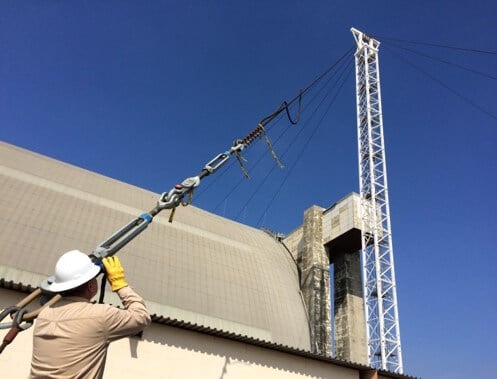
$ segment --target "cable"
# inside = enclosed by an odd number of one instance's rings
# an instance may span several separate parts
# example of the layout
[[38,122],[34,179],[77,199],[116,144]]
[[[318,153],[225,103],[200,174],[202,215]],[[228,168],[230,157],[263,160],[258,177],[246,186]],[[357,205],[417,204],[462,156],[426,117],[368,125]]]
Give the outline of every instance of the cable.
[[456,50],[463,51],[485,54],[497,55],[497,51],[480,50],[478,49],[465,48],[454,46],[445,45],[432,43],[427,43],[418,41],[414,41],[401,39],[382,36],[374,36],[375,40],[377,38],[381,40],[386,40],[402,42],[413,44],[423,45],[428,46],[439,47]]
[[[252,194],[247,200],[243,206],[240,210],[235,218],[235,220],[239,219],[240,215],[252,200],[275,169],[277,165],[273,165],[271,169],[264,178]],[[281,156],[283,158],[295,144],[295,142],[301,134],[305,129],[305,127],[299,129],[298,133],[294,137]],[[315,109],[309,118],[310,120],[313,116],[321,106],[326,98],[327,94],[320,102]],[[311,101],[312,103],[316,99],[318,95],[325,87],[322,87],[314,96]],[[327,86],[330,83],[334,76],[331,76],[326,83]],[[352,62],[352,55],[350,55],[350,61],[348,64],[349,67]],[[218,206],[232,193],[230,192],[223,200]],[[234,187],[237,188],[241,182],[240,182]],[[258,162],[261,160],[259,158]]]
[[[234,186],[228,192],[225,196],[214,208],[214,212],[218,210],[219,208],[227,199],[245,180],[246,179],[242,176]],[[263,154],[261,154],[254,164],[249,167],[248,170],[249,172],[253,170],[265,157],[265,155],[269,153],[269,149]],[[287,128],[283,129],[279,136],[275,139],[275,141],[274,146],[281,139],[283,135],[287,133],[289,129]],[[283,118],[279,117],[273,125],[277,124]]]
[[[284,109],[286,111],[287,117],[291,124],[295,125],[299,121],[301,112],[302,100],[304,94],[306,93],[317,84],[346,57],[349,56],[354,47],[351,47],[336,61],[310,83],[304,89],[300,90],[298,95],[288,102],[284,101],[273,113],[263,118],[263,119],[258,123],[264,127],[269,123],[279,116]],[[289,107],[297,100],[299,101],[297,115],[293,120],[290,114]],[[210,186],[206,187],[202,191],[201,193],[197,195],[197,199],[200,196],[218,180],[223,176],[226,171],[224,171],[223,175],[219,175],[212,181]],[[266,128],[266,132],[272,127],[270,126]],[[236,188],[241,184],[239,183],[234,187]],[[222,202],[215,207],[216,210]],[[231,191],[227,196],[233,192]],[[230,161],[230,167],[232,165]],[[222,201],[226,200],[226,196],[224,200]]]
[[[313,87],[321,80],[337,65],[347,56],[353,51],[353,47],[351,47],[334,63],[302,90],[300,90],[299,95],[295,96],[293,99],[288,102],[284,101],[277,109],[276,111],[262,119],[260,123],[263,127],[270,122],[284,110],[286,110],[289,119],[292,124],[294,124],[289,114],[288,108],[296,101],[299,100],[299,105],[301,102],[302,96]],[[300,118],[300,115],[296,116]]]
[[479,71],[457,64],[444,60],[440,58],[434,57],[424,53],[391,43],[387,43],[387,45],[393,46],[400,49],[411,52],[418,55],[423,56],[430,59],[444,63],[448,65],[454,66],[467,71],[477,74],[490,79],[497,80],[497,77],[488,74],[483,72]]
[[273,195],[266,208],[262,213],[261,217],[258,220],[256,226],[259,227],[263,217],[272,205],[277,196],[278,196],[287,180],[300,158],[302,156],[310,142],[321,126],[322,122],[334,103],[338,95],[341,91],[345,83],[353,70],[351,64],[349,66],[347,74],[338,89],[321,118],[318,122],[316,126],[311,134],[305,143],[298,157],[287,172],[283,180],[277,190]]
[[[405,59],[400,55],[397,54],[397,57],[405,63],[427,76],[432,80],[439,84],[441,86],[462,99],[475,108],[497,121],[497,116],[491,113],[468,98],[450,87],[421,68],[415,65],[409,61]],[[387,50],[390,50],[395,56],[395,53],[389,46],[385,46]]]

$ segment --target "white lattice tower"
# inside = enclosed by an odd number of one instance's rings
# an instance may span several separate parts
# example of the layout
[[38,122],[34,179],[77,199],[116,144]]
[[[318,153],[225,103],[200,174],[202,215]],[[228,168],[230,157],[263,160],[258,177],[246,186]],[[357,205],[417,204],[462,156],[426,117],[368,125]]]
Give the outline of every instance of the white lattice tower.
[[357,44],[355,55],[358,141],[362,234],[362,268],[363,292],[367,334],[369,363],[374,367],[399,373],[403,372],[399,325],[390,218],[384,142],[378,55],[380,42],[353,28],[351,30]]

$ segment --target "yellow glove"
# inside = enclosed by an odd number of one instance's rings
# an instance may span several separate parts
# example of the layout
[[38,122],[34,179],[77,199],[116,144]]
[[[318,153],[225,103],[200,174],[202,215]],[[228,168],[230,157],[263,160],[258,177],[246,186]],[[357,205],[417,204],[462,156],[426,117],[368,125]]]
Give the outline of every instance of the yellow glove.
[[111,285],[114,292],[129,285],[125,280],[124,274],[124,270],[117,256],[112,256],[107,258],[102,259],[102,262],[105,268],[107,275],[107,280]]

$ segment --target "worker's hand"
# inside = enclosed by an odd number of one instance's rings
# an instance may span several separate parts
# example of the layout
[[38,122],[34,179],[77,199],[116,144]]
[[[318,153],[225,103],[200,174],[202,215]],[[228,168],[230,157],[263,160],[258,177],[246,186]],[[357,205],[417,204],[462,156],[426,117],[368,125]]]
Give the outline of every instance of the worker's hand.
[[129,285],[125,280],[124,274],[124,270],[117,256],[112,256],[102,259],[102,262],[105,268],[107,275],[107,280],[111,285],[114,292]]

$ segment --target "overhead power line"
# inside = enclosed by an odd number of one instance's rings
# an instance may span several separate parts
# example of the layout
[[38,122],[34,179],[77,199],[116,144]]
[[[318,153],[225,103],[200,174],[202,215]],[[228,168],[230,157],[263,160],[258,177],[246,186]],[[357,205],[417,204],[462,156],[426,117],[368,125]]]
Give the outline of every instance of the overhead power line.
[[[262,119],[259,123],[260,126],[264,127],[279,116],[285,111],[288,119],[292,124],[296,124],[300,117],[303,96],[316,85],[342,62],[345,58],[350,56],[353,50],[352,46],[336,61],[307,85],[307,86],[300,90],[298,95],[289,101],[285,101],[272,113]],[[298,109],[297,114],[293,119],[290,114],[290,107],[298,100]],[[273,125],[269,125],[266,129],[267,132]],[[217,180],[223,175],[219,175],[215,180]],[[224,201],[234,189],[225,197]],[[239,183],[234,187],[236,188],[241,184]]]
[[[323,116],[312,131],[310,136],[302,146],[300,152],[294,162],[286,172],[285,176],[259,219],[256,226],[260,226],[261,221],[265,214],[272,204],[284,185],[293,169],[306,149],[309,143],[319,127],[324,117],[328,112],[335,100],[338,93],[342,89],[344,81],[340,84],[337,83],[343,78],[344,73],[348,71],[348,75],[350,75],[352,60],[352,54],[348,62],[343,64],[340,75],[337,71],[334,72],[338,77],[332,87],[334,89],[338,88],[337,92],[326,109]],[[281,155],[282,159],[287,155],[291,148],[298,145],[296,142],[300,136],[306,129],[307,121],[313,118],[321,107],[325,102],[330,94],[330,90],[321,99],[305,123],[304,127],[300,128],[298,132],[287,146],[286,150]],[[269,178],[277,166],[275,163],[271,169],[246,201],[239,211],[234,220],[238,220],[248,205],[254,198]],[[311,101],[312,102],[316,99],[322,90],[329,85],[334,76],[330,76],[326,83],[315,95]]]
[[[318,126],[314,128],[310,138],[307,141],[299,154],[299,156],[289,170],[287,170],[284,178],[269,204],[262,214],[261,218],[263,217],[286,181],[289,175],[310,141],[314,135],[322,120],[322,119],[318,122]],[[243,212],[261,189],[277,166],[276,164],[273,164],[272,168],[266,175],[243,205],[235,218],[235,221],[239,219]],[[298,132],[281,155],[282,159],[286,156],[291,148],[296,145],[296,141],[306,128],[305,126],[300,128]],[[323,104],[329,95],[328,92],[321,100],[317,106],[316,106],[308,120],[312,118]],[[339,75],[337,82],[342,78],[345,71],[344,67],[350,68],[351,60],[349,63],[345,63],[340,74],[335,71],[333,73]],[[325,112],[325,114],[328,112],[336,97],[336,94]],[[324,87],[322,87],[310,102],[314,101]],[[328,80],[325,86],[327,86],[334,77],[332,75]],[[343,86],[343,82],[339,86],[338,92]],[[257,226],[259,226],[261,219],[259,219]]]
[[462,51],[477,53],[495,55],[497,55],[497,51],[493,51],[477,49],[460,47],[441,44],[430,43],[418,41],[407,40],[401,39],[382,36],[374,36],[374,38],[377,38],[382,41],[394,41],[407,43],[421,45],[444,48]]
[[473,107],[478,110],[484,113],[490,117],[497,121],[497,116],[493,114],[467,97],[459,92],[455,90],[425,70],[406,59],[395,51],[390,47],[386,44],[386,50],[390,51],[392,54],[405,63],[429,78],[450,92],[459,97]]
[[[338,68],[329,75],[324,85],[315,92],[308,104],[304,105],[303,110],[304,111],[318,98],[324,89],[328,87],[330,83],[335,77],[340,69]],[[277,166],[275,163],[267,174],[240,210],[235,219],[238,219],[247,206],[252,200]],[[285,158],[292,146],[295,146],[296,141],[302,133],[306,130],[305,123],[304,121],[304,126],[300,127],[298,131],[281,155],[281,159]],[[217,210],[236,189],[241,185],[245,178],[240,178],[236,184],[216,206],[213,210]],[[274,146],[276,146],[283,136],[289,132],[290,128],[283,128],[281,132],[275,140]],[[261,162],[265,155],[264,153],[249,167],[249,171],[253,169]],[[312,113],[313,115],[326,98],[327,94],[321,100]],[[347,63],[342,64],[349,66],[353,56],[349,53],[349,59],[342,62],[350,61]],[[279,118],[273,125],[273,126],[283,119]],[[320,78],[324,77],[320,74]]]
[[345,72],[347,73],[344,78],[340,84],[336,92],[324,113],[320,119],[317,123],[311,134],[306,141],[303,146],[299,154],[297,159],[295,159],[292,165],[286,173],[278,188],[272,197],[267,206],[261,215],[257,222],[257,227],[260,227],[263,219],[269,208],[273,205],[274,201],[281,191],[288,178],[296,165],[300,160],[301,157],[304,153],[313,137],[319,129],[325,117],[333,105],[338,95],[341,91],[345,83],[353,70],[353,68],[350,64],[346,70],[346,71],[342,72],[341,78]]
[[[289,102],[285,101],[278,107],[276,111],[269,115],[263,118],[259,123],[260,125],[265,126],[285,110],[287,114],[289,120],[292,124],[296,124],[300,116],[301,104],[302,97],[312,88],[319,82],[331,71],[346,57],[349,56],[353,49],[353,47],[351,47],[334,63],[323,72],[304,88],[300,90],[298,95],[297,95],[291,100]],[[299,110],[297,115],[295,119],[292,119],[289,112],[289,107],[298,100],[299,102]]]
[[493,80],[497,80],[497,77],[471,68],[454,63],[440,58],[434,57],[424,53],[395,44],[389,43],[387,43],[387,45],[395,47],[427,58],[452,66],[462,69],[466,71],[474,73]]

